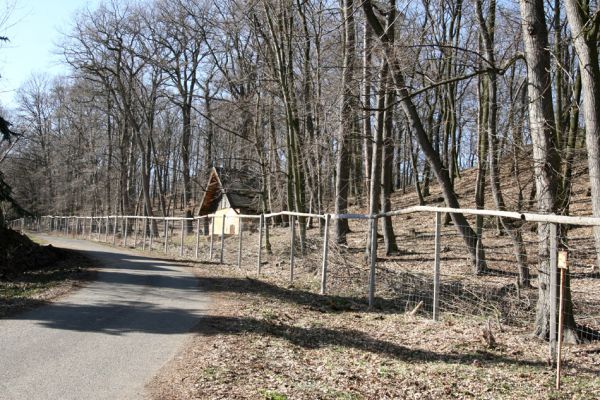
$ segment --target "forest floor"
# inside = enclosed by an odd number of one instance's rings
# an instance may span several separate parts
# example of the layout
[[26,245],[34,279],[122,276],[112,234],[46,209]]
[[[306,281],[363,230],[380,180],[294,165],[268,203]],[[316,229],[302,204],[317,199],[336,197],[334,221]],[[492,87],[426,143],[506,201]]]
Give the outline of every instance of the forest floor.
[[[178,221],[169,222],[169,242],[165,248],[162,237],[147,238],[137,224],[127,239],[127,246],[152,252],[153,256],[179,258],[195,270],[201,288],[213,298],[213,306],[196,328],[197,334],[147,387],[155,399],[336,399],[467,398],[600,399],[600,341],[565,346],[563,353],[563,389],[554,390],[555,371],[547,342],[532,337],[538,292],[537,284],[538,242],[535,223],[519,222],[531,278],[531,289],[516,286],[517,271],[514,248],[508,235],[500,230],[496,218],[484,217],[482,234],[489,270],[484,275],[474,275],[464,243],[451,223],[441,227],[441,254],[440,321],[432,322],[434,241],[434,213],[417,213],[392,218],[399,251],[385,255],[383,237],[379,240],[376,279],[376,300],[371,310],[366,302],[370,268],[364,256],[368,229],[367,220],[351,220],[347,244],[338,246],[330,239],[328,263],[327,295],[319,295],[324,237],[319,221],[313,220],[302,249],[297,238],[294,245],[296,255],[292,280],[290,227],[269,220],[270,253],[263,248],[259,274],[256,226],[247,222],[241,245],[239,236],[216,237],[212,246],[208,236],[200,236],[197,260],[195,256],[196,236],[192,233],[181,239]],[[569,249],[571,291],[574,318],[580,333],[600,330],[600,274],[591,270],[596,260],[591,228],[572,226],[563,245]],[[534,211],[531,194],[532,176],[515,173],[508,162],[503,165],[503,191],[509,210]],[[570,215],[590,215],[586,169],[581,162],[575,166]],[[462,207],[473,208],[475,170],[468,170],[457,180],[456,189]],[[410,187],[405,194],[400,190],[392,195],[392,210],[418,205],[417,197]],[[426,204],[444,206],[439,189],[433,185]],[[364,201],[351,204],[351,213],[366,213]],[[493,209],[490,190],[486,190],[486,206]],[[95,239],[112,242],[112,237],[93,234]],[[118,237],[115,243],[123,245],[124,238]]]
[[[555,390],[555,367],[551,361],[548,343],[532,336],[537,298],[537,225],[526,222],[518,227],[523,235],[533,287],[525,290],[515,285],[517,273],[514,249],[508,236],[500,233],[496,218],[484,218],[483,239],[489,271],[483,276],[473,275],[465,246],[452,224],[442,227],[440,321],[432,321],[432,271],[434,248],[434,214],[422,213],[392,218],[399,252],[389,255],[382,254],[383,240],[379,240],[377,271],[377,296],[374,309],[368,310],[366,301],[369,268],[364,256],[368,227],[366,221],[351,221],[347,245],[339,246],[330,241],[327,295],[319,295],[323,239],[317,220],[307,232],[304,255],[296,257],[293,282],[290,278],[290,227],[270,226],[271,254],[262,253],[261,275],[257,270],[257,232],[244,232],[241,267],[237,267],[239,237],[227,237],[223,244],[223,265],[215,261],[220,257],[220,238],[213,245],[213,258],[208,260],[209,240],[202,236],[199,246],[200,261],[193,264],[202,288],[212,296],[215,304],[197,328],[197,334],[170,364],[166,365],[148,388],[154,399],[332,399],[465,398],[600,399],[600,343],[596,342],[564,346],[562,390]],[[574,316],[579,328],[600,329],[600,275],[590,270],[595,261],[591,228],[571,227],[568,237]],[[503,165],[503,190],[509,209],[520,212],[536,208],[529,199],[533,177],[515,174],[508,162]],[[571,215],[590,215],[586,168],[580,162],[575,169]],[[456,186],[462,207],[473,207],[475,170],[464,171]],[[417,195],[410,191],[392,195],[392,210],[418,204]],[[438,188],[433,185],[427,204],[444,206]],[[192,235],[185,239],[184,257],[193,258],[195,241]],[[175,227],[169,252],[176,253],[180,240]],[[355,203],[350,212],[366,213],[364,203]],[[487,189],[486,205],[494,204]],[[163,244],[156,242],[157,249],[162,252]],[[296,241],[296,255],[301,253]]]
[[40,306],[65,295],[84,284],[93,278],[93,271],[94,263],[77,252],[69,250],[56,248],[13,231],[8,230],[1,233],[1,239],[3,255],[0,265],[0,318],[28,309]]
[[195,268],[202,290],[212,295],[213,306],[196,328],[197,333],[173,361],[166,365],[149,386],[152,397],[158,399],[397,399],[411,398],[428,399],[453,398],[502,399],[526,398],[535,399],[600,399],[600,349],[594,344],[565,347],[564,352],[562,390],[554,390],[555,368],[549,363],[548,344],[532,338],[530,327],[505,325],[496,320],[445,314],[438,323],[415,309],[405,312],[388,308],[368,311],[363,297],[317,295],[311,286],[298,281],[292,285],[281,275],[268,275],[257,279],[229,265],[197,264]]

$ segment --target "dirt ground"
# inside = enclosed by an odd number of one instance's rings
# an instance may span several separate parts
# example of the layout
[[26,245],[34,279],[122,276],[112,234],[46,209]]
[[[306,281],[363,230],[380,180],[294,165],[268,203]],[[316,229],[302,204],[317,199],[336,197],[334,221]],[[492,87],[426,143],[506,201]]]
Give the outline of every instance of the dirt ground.
[[445,315],[439,323],[414,312],[368,311],[362,299],[319,295],[298,283],[292,286],[271,277],[256,279],[241,273],[230,266],[202,265],[195,266],[202,290],[209,292],[214,300],[212,310],[197,327],[197,334],[171,363],[166,365],[148,387],[153,399],[395,399],[483,398],[582,399],[600,398],[600,348],[594,344],[564,348],[563,390],[554,391],[555,371],[549,363],[548,344],[531,338],[529,329],[505,326],[494,321]]
[[[489,271],[482,276],[473,274],[465,246],[452,224],[443,226],[441,234],[441,260],[440,321],[432,322],[434,231],[434,215],[422,213],[393,218],[398,253],[385,256],[380,239],[376,273],[377,295],[373,310],[368,310],[366,302],[369,268],[364,256],[368,227],[365,221],[351,221],[347,245],[330,244],[326,296],[319,295],[323,237],[317,220],[307,232],[303,255],[295,259],[294,279],[291,283],[290,228],[270,225],[271,255],[263,251],[260,277],[258,273],[257,231],[244,232],[241,264],[238,268],[239,237],[216,238],[211,248],[209,237],[200,237],[196,262],[195,234],[180,238],[177,222],[171,222],[167,257],[177,257],[180,251],[197,273],[201,288],[213,296],[213,307],[197,328],[197,334],[147,387],[154,399],[416,399],[465,398],[600,399],[600,341],[564,348],[563,387],[559,392],[554,389],[555,371],[551,361],[548,343],[532,337],[537,297],[538,241],[535,224],[525,222],[521,227],[533,287],[520,289],[516,284],[517,272],[514,249],[507,234],[500,232],[496,218],[484,218],[483,239]],[[581,329],[600,330],[600,281],[598,273],[591,270],[596,257],[590,228],[572,226],[563,245],[568,248],[571,267],[570,280],[575,321]],[[531,191],[532,176],[502,179],[509,210],[535,210],[535,205],[526,198]],[[585,168],[576,168],[571,215],[589,215]],[[474,170],[465,171],[456,185],[462,207],[473,207]],[[392,195],[392,210],[417,205],[417,196],[409,191]],[[129,236],[128,246],[149,249],[152,239],[143,240],[141,231]],[[152,247],[156,256],[164,256],[164,238],[155,237]],[[427,199],[428,205],[444,205],[436,186]],[[365,213],[365,204],[352,204],[351,213]],[[487,192],[487,207],[494,203]],[[302,252],[296,240],[295,254]],[[515,195],[518,186],[522,195]]]

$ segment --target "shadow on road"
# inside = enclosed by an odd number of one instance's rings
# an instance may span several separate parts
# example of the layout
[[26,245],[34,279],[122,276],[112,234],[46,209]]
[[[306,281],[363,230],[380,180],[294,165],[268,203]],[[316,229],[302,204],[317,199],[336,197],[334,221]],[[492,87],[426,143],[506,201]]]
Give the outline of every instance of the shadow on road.
[[8,317],[14,320],[29,320],[47,328],[118,335],[134,332],[162,334],[176,334],[189,332],[198,321],[204,310],[206,303],[198,286],[198,279],[184,270],[181,265],[174,265],[173,261],[107,251],[89,250],[80,250],[81,253],[97,262],[95,280],[87,286],[64,300],[49,304],[31,311]]
[[56,303],[35,311],[15,316],[10,319],[31,320],[48,328],[86,332],[95,332],[113,335],[119,335],[134,332],[138,332],[158,334],[174,334],[187,333],[199,320],[199,316],[203,310],[199,309],[193,310],[186,310],[178,308],[160,307],[152,304],[141,302],[124,302],[92,305],[64,304]]

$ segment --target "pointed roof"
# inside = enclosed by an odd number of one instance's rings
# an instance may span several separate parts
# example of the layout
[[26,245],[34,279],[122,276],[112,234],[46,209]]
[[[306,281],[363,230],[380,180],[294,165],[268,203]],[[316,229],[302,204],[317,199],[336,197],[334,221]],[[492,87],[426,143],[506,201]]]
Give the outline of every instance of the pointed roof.
[[212,167],[211,169],[199,212],[199,215],[206,215],[216,212],[223,197],[225,195],[229,203],[231,208],[239,210],[243,213],[256,214],[260,213],[262,209],[261,202],[260,180],[256,175],[247,171],[219,168]]

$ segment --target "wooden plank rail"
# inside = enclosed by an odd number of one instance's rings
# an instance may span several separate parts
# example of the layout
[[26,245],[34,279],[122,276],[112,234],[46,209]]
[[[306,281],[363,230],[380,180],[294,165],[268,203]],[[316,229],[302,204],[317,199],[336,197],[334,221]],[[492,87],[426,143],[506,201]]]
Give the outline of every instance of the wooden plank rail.
[[[264,232],[267,228],[267,219],[284,216],[289,217],[290,261],[289,279],[292,284],[295,278],[296,253],[295,255],[296,235],[295,225],[307,218],[322,219],[324,223],[322,257],[320,276],[320,294],[327,294],[328,263],[330,242],[329,233],[331,221],[340,219],[369,221],[370,242],[366,245],[370,247],[368,285],[365,289],[369,307],[373,308],[376,297],[377,257],[377,227],[379,219],[385,217],[401,217],[408,214],[423,213],[433,214],[432,222],[434,231],[434,256],[432,280],[434,289],[432,303],[434,321],[440,319],[441,283],[441,260],[440,249],[443,238],[440,233],[442,213],[451,213],[505,218],[526,222],[551,224],[553,240],[551,252],[552,284],[553,289],[550,295],[557,298],[556,265],[556,230],[558,225],[565,224],[576,226],[600,226],[600,218],[589,216],[571,216],[482,209],[456,208],[429,206],[414,206],[377,214],[321,214],[286,211],[256,215],[239,214],[235,216],[239,221],[237,266],[241,267],[243,263],[244,245],[243,230],[245,225],[257,220],[258,230],[258,237],[256,261],[256,274],[260,276],[262,269]],[[210,214],[191,218],[179,217],[154,217],[134,215],[80,216],[45,216],[33,219],[22,218],[11,221],[7,224],[14,229],[23,231],[31,229],[59,234],[72,235],[83,239],[96,237],[101,240],[102,221],[104,221],[104,241],[117,245],[117,233],[121,238],[120,244],[127,247],[128,236],[134,236],[134,247],[137,246],[139,226],[143,225],[142,249],[146,249],[147,229],[149,229],[149,249],[153,250],[153,236],[160,238],[159,222],[163,224],[164,252],[169,253],[169,242],[177,224],[181,224],[180,229],[179,256],[186,255],[185,235],[191,234],[184,229],[187,221],[195,221],[195,247],[193,255],[196,260],[200,255],[200,238],[203,222],[210,224],[210,232],[205,232],[207,244],[205,259],[210,260],[214,258],[215,236],[220,235],[220,252],[218,262],[223,264],[225,252],[225,229],[227,218],[225,214]],[[558,335],[556,328],[557,320],[556,316],[557,300],[553,304],[550,338],[551,355],[556,359]],[[221,222],[221,227],[214,227],[215,222]],[[129,235],[129,231],[132,226],[134,235]],[[95,228],[97,235],[93,235]]]
[[[330,219],[366,219],[381,218],[387,216],[397,216],[414,213],[425,212],[438,213],[436,212],[461,214],[466,215],[478,215],[507,218],[529,222],[567,224],[571,225],[592,226],[600,225],[600,217],[584,216],[569,216],[550,214],[543,214],[524,212],[503,211],[484,209],[455,208],[428,206],[413,206],[405,208],[375,215],[361,214],[329,214]],[[137,219],[146,218],[149,220],[172,221],[191,221],[217,217],[217,214],[210,214],[206,215],[189,218],[177,217],[150,217],[130,215],[111,215],[102,217],[115,218]],[[263,214],[264,218],[271,218],[281,216],[289,216],[325,219],[326,214],[302,213],[286,211],[282,212]],[[247,219],[260,219],[262,215],[238,214],[237,217]],[[40,218],[59,219],[68,217],[62,216],[52,216],[48,215]],[[89,216],[81,216],[78,218],[83,218],[90,219],[95,217]]]

